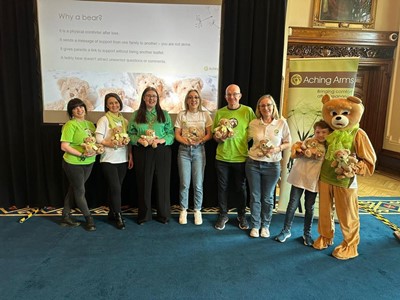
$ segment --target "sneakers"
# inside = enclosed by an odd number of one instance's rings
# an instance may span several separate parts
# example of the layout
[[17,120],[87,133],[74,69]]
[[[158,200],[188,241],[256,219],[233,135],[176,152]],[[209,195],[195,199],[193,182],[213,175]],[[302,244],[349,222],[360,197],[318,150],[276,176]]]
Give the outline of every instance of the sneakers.
[[259,237],[259,229],[255,228],[252,228],[250,232],[250,237],[257,238]]
[[282,230],[280,234],[279,235],[275,237],[275,240],[280,242],[282,243],[286,241],[287,239],[291,237],[291,232],[288,230]]
[[199,210],[195,210],[194,213],[194,224],[197,225],[201,225],[203,223],[201,211]]
[[239,223],[239,228],[243,230],[247,230],[249,227],[247,220],[245,215],[241,215],[237,217],[237,219]]
[[187,224],[187,212],[186,210],[182,210],[180,211],[179,220],[179,224]]
[[215,228],[218,230],[223,230],[225,228],[225,224],[229,221],[229,218],[225,215],[219,215],[218,219],[215,225]]
[[261,229],[261,234],[260,232],[261,237],[266,238],[270,237],[270,235],[269,228],[264,227],[262,228]]
[[314,242],[314,241],[311,236],[312,235],[303,235],[303,237],[304,245],[308,246],[312,246]]

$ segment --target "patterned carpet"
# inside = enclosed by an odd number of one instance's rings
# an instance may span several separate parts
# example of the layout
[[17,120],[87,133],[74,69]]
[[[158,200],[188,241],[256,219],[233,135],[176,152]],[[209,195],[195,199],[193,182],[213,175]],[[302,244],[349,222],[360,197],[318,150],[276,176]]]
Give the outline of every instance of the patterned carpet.
[[[359,200],[360,210],[360,214],[372,214],[372,212],[383,215],[400,214],[400,197],[360,197]],[[30,215],[36,215],[53,217],[54,216],[61,216],[62,212],[62,208],[48,207],[39,208],[35,207],[29,207],[21,208],[12,207],[8,208],[0,208],[0,217],[9,216],[18,216],[22,217]],[[109,210],[107,206],[101,206],[96,208],[91,209],[91,213],[98,216],[107,215]],[[137,208],[125,206],[126,207],[122,207],[122,213],[126,215],[137,215]],[[218,209],[216,206],[202,209],[203,214],[218,214]],[[171,208],[171,214],[179,214],[179,206],[174,204]],[[80,211],[78,209],[73,211],[73,214],[79,215]],[[236,214],[236,209],[232,209],[228,213]],[[250,212],[248,208],[247,210],[248,214]]]

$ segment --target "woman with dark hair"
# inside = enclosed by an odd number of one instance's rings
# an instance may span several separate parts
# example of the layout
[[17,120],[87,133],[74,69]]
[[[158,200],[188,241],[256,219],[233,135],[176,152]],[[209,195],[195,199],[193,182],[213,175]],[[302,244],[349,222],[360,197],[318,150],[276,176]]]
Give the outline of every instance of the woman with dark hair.
[[141,102],[138,110],[133,113],[128,126],[128,132],[133,148],[133,152],[135,159],[137,187],[138,189],[138,223],[141,224],[152,219],[151,195],[153,179],[155,179],[157,194],[157,220],[162,223],[167,224],[170,217],[170,182],[171,160],[171,146],[174,141],[174,133],[171,119],[167,111],[162,110],[159,101],[159,96],[156,89],[152,87],[148,87],[142,92]]
[[203,188],[204,172],[206,163],[206,159],[204,143],[212,138],[212,134],[211,129],[213,122],[209,113],[202,110],[202,100],[198,91],[194,89],[188,91],[185,97],[185,109],[178,114],[175,124],[175,138],[180,144],[178,152],[178,167],[180,179],[180,194],[179,196],[181,209],[179,219],[180,224],[187,224],[187,214],[190,183],[192,178],[194,200],[194,221],[195,225],[202,225],[202,217],[201,212],[203,200]]
[[70,185],[64,201],[64,206],[62,214],[61,226],[74,227],[81,224],[71,217],[71,209],[75,203],[86,219],[85,229],[89,231],[96,230],[93,218],[90,213],[85,196],[85,183],[90,175],[95,161],[95,153],[85,153],[84,149],[81,145],[86,137],[93,137],[95,128],[93,123],[84,119],[87,112],[86,106],[82,100],[75,98],[68,101],[67,110],[70,120],[63,125],[62,129],[61,140],[61,150],[64,151],[62,166],[68,178]]
[[125,224],[121,212],[121,194],[122,184],[128,168],[131,169],[133,166],[133,160],[130,145],[118,137],[127,136],[127,128],[128,122],[121,113],[123,107],[123,103],[118,95],[114,93],[110,93],[105,95],[104,105],[106,114],[97,121],[96,136],[97,143],[103,144],[105,151],[101,154],[100,161],[104,175],[108,184],[108,197],[110,210],[108,215],[109,221],[114,221],[118,229],[125,229]]

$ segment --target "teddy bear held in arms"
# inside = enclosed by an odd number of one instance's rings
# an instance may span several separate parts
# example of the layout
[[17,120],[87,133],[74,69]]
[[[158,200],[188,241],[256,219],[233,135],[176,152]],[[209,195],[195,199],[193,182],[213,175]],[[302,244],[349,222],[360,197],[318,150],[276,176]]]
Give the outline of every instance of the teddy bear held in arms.
[[294,158],[292,159],[303,157],[313,159],[321,160],[324,158],[325,148],[324,143],[319,142],[317,138],[311,137],[312,138],[308,138],[303,141],[298,141],[292,145],[291,152],[291,158]]

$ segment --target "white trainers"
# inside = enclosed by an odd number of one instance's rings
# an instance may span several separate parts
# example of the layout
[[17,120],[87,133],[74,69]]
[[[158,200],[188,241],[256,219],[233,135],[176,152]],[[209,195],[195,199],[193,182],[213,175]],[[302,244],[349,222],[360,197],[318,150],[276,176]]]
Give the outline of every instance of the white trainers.
[[257,238],[259,237],[259,229],[255,228],[252,228],[250,232],[250,237]]
[[187,224],[187,212],[186,210],[182,210],[180,211],[179,220],[179,224]]
[[201,225],[203,223],[201,211],[199,210],[195,210],[194,213],[194,224],[197,225]]
[[261,237],[266,238],[270,237],[270,233],[268,228],[264,227],[261,229]]

